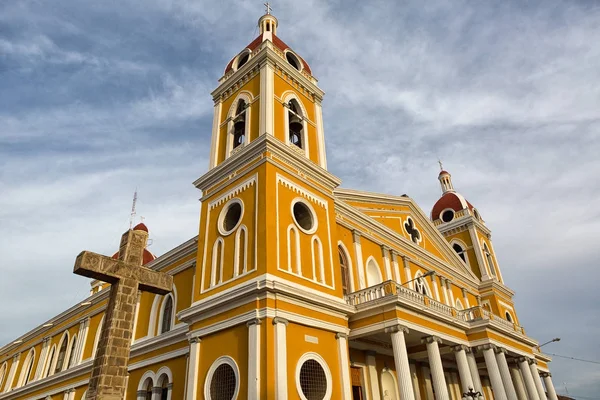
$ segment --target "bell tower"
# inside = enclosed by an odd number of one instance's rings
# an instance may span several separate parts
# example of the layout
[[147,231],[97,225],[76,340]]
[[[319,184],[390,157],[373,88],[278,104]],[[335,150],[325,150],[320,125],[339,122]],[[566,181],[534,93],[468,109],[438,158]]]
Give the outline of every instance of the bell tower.
[[270,13],[271,7],[267,4],[267,13],[260,17],[258,21],[259,35],[230,61],[225,69],[224,74],[219,80],[219,85],[212,93],[214,104],[214,111],[209,168],[213,168],[233,157],[262,135],[269,134],[322,168],[326,168],[326,158],[321,104],[324,93],[318,86],[308,63],[277,36],[278,19]]

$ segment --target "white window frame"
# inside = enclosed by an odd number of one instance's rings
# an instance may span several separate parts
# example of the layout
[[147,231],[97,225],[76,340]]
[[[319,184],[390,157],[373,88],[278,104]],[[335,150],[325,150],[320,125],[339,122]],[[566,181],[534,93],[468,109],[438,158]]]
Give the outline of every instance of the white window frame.
[[[382,283],[383,283],[383,277],[380,266],[379,265],[373,256],[369,256],[365,263],[365,272],[367,284],[367,287],[370,287],[378,285]],[[376,271],[378,275],[378,278],[377,278],[379,282],[375,283],[370,282],[369,266],[372,265],[376,267]]]
[[307,352],[302,355],[297,362],[295,374],[296,386],[297,392],[302,400],[308,400],[305,396],[302,390],[300,382],[300,373],[302,366],[305,362],[309,360],[313,360],[319,363],[325,374],[326,378],[327,387],[325,395],[323,400],[330,400],[332,395],[332,376],[328,365],[323,357],[317,353],[313,352]]
[[[301,197],[297,197],[292,200],[290,206],[290,210],[293,222],[300,231],[306,234],[312,234],[316,232],[318,227],[318,220],[317,215],[314,208],[310,203],[306,201]],[[302,227],[296,219],[294,213],[294,207],[296,203],[301,203],[306,206],[307,206],[312,215],[313,225],[311,229],[307,230]]]
[[[161,335],[161,334],[170,332],[174,328],[174,324],[176,309],[175,297],[171,293],[167,293],[169,294],[164,295],[161,305],[159,316],[159,323],[157,327],[157,335]],[[166,332],[162,332],[162,328],[164,315],[164,311],[166,306],[167,300],[170,296],[172,303],[172,307],[171,320],[169,325],[170,329]]]
[[[454,239],[450,241],[450,247],[451,245],[453,251],[459,258],[465,264],[470,267],[470,264],[468,255],[467,250],[468,248],[464,242],[458,239]],[[459,254],[454,250],[453,245],[456,244],[462,248],[462,254],[464,254],[465,260],[463,261]]]
[[[217,226],[219,233],[225,237],[228,236],[237,230],[237,228],[241,225],[244,215],[245,208],[242,199],[236,197],[227,202],[223,207],[220,212],[217,222]],[[239,220],[236,224],[230,231],[226,231],[223,225],[228,209],[234,204],[239,204],[241,208],[241,212]]]
[[240,387],[240,378],[239,369],[237,364],[233,358],[229,356],[221,356],[215,360],[209,369],[205,380],[204,391],[204,395],[206,400],[212,400],[210,392],[210,388],[214,374],[214,373],[219,366],[226,364],[230,366],[233,370],[235,375],[236,381],[236,386],[232,400],[236,400],[238,396]]
[[250,133],[251,105],[253,101],[253,97],[251,93],[247,91],[241,91],[233,102],[228,112],[227,125],[226,148],[226,158],[229,158],[234,152],[233,142],[234,136],[234,119],[241,114],[236,114],[238,104],[240,100],[244,100],[247,106],[248,107],[244,110],[245,116],[245,132],[244,143],[234,150],[238,151],[238,149],[248,145],[250,140]]
[[[28,375],[33,373],[32,367],[35,360],[35,348],[31,348],[28,353],[22,365],[20,374],[17,383],[16,387],[24,386],[27,382]],[[30,366],[31,363],[31,368]]]
[[[421,286],[425,288],[425,295],[433,299],[431,289],[429,288],[429,284],[427,283],[426,278],[423,278],[423,274],[420,270],[415,273],[413,282],[414,284],[414,290],[419,293],[422,294],[417,288],[417,286]],[[417,279],[420,277],[422,279]]]
[[[303,151],[304,155],[309,159],[308,123],[307,125],[308,116],[307,115],[307,111],[302,101],[295,93],[290,91],[283,98],[284,122],[285,142],[288,146],[292,146],[300,151]],[[300,108],[301,115],[296,114],[302,121],[303,126],[302,133],[302,141],[303,147],[299,148],[295,145],[290,142],[289,137],[289,112],[292,112],[289,106],[290,100],[295,100],[298,104]]]

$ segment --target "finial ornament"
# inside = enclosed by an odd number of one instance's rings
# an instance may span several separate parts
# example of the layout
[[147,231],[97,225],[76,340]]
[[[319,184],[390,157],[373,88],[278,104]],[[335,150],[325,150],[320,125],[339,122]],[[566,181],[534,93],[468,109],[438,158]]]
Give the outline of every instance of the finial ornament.
[[266,6],[266,10],[265,14],[270,15],[272,10],[272,8],[269,2],[265,2],[267,3],[264,3],[265,8]]
[[438,161],[440,167],[440,171],[443,171],[443,165],[441,160],[439,158]]

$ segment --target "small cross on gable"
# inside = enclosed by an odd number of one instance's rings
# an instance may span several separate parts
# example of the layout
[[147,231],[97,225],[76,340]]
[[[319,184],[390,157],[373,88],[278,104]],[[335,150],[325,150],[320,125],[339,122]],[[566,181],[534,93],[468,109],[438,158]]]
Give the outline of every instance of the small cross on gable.
[[410,235],[411,239],[414,243],[419,243],[421,240],[421,234],[420,232],[415,225],[412,219],[412,218],[409,217],[404,225],[404,228],[409,235]]

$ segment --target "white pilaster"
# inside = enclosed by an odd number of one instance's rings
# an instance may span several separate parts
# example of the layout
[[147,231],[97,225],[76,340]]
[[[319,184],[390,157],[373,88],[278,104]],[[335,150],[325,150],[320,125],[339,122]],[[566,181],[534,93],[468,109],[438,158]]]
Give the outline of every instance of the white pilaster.
[[260,397],[260,360],[261,356],[260,349],[260,324],[261,322],[258,318],[247,322],[248,330],[248,400],[258,400]]
[[201,339],[197,337],[193,337],[189,339],[190,352],[189,350],[189,361],[188,370],[187,381],[186,400],[196,400],[198,396],[198,373],[200,357],[200,349]]
[[211,147],[209,163],[209,169],[213,168],[217,165],[218,159],[218,154],[219,140],[221,112],[222,108],[222,103],[220,99],[214,105],[213,119],[212,130]]
[[495,355],[495,346],[491,345],[482,345],[481,349],[483,353],[489,377],[494,394],[494,400],[507,400],[507,396],[504,387],[502,379]]
[[433,388],[431,380],[431,372],[429,367],[423,365],[422,369],[422,373],[424,377],[426,400],[434,400]]
[[474,387],[474,391],[482,392],[483,391],[480,377],[476,360],[473,350],[466,353],[468,363],[471,374],[472,380]]
[[391,251],[392,264],[394,273],[394,279],[397,283],[401,283],[401,278],[398,261],[398,254],[396,251],[392,250]]
[[135,309],[134,319],[133,324],[133,328],[131,336],[131,344],[133,344],[135,340],[137,329],[137,323],[139,316],[140,307],[141,295],[142,291],[138,289],[137,295],[137,299]]
[[466,346],[460,345],[453,348],[455,355],[462,387],[462,392],[465,393],[469,391],[469,388],[474,388],[473,381],[469,365],[466,352],[468,349]]
[[382,255],[384,262],[386,277],[385,281],[386,280],[390,280],[393,278],[392,275],[390,259],[389,252],[389,248],[386,246],[382,245],[381,247]]
[[538,394],[540,400],[547,400],[546,394],[543,386],[541,380],[538,369],[537,368],[537,364],[534,360],[530,360],[529,365],[532,374],[533,380],[537,390]]
[[513,383],[511,375],[506,358],[506,349],[502,348],[496,348],[496,359],[500,372],[505,390],[508,400],[518,400],[517,394]]
[[357,274],[358,274],[359,285],[358,290],[365,289],[366,286],[362,252],[361,243],[360,239],[361,237],[360,233],[356,231],[353,231],[353,242],[355,254]]
[[318,145],[319,164],[322,168],[327,169],[326,151],[325,146],[324,133],[322,112],[322,108],[320,102],[315,102],[315,116],[317,129]]
[[[33,380],[36,381],[34,380],[40,379],[39,378],[43,372],[44,361],[46,358],[49,348],[50,341],[50,337],[44,337],[43,340],[42,348],[40,354],[37,365]],[[0,386],[1,384],[3,382],[0,382]],[[0,387],[0,392],[1,390],[1,385]]]
[[528,400],[527,393],[524,384],[522,376],[517,366],[512,366],[510,369],[511,375],[516,392],[519,400]]
[[520,357],[518,361],[519,368],[521,372],[529,398],[529,400],[540,400],[529,366],[528,359],[524,357]]
[[452,281],[448,279],[446,279],[447,290],[448,292],[450,302],[450,306],[453,307],[455,307],[455,300],[454,295],[452,289]]
[[433,289],[435,300],[439,302],[440,300],[440,296],[438,287],[437,282],[436,274],[434,271],[430,278]]
[[409,282],[408,284],[410,289],[414,290],[414,281],[412,281],[412,279],[410,267],[409,263],[410,259],[406,256],[402,256],[402,258],[404,270],[406,281],[404,282]]
[[75,365],[79,365],[82,361],[83,357],[83,351],[88,337],[89,331],[90,317],[88,317],[84,320],[84,324],[83,331],[79,337],[78,335],[78,341],[79,341],[77,354],[76,363]]
[[343,333],[337,333],[336,338],[338,346],[338,360],[341,372],[340,377],[340,381],[342,388],[342,400],[352,400],[351,385],[352,385],[350,377],[350,369],[348,353],[347,335]]
[[444,303],[449,306],[453,307],[455,305],[450,304],[450,301],[448,296],[448,292],[446,288],[446,279],[440,276],[439,278],[441,287],[442,287],[442,291],[444,300]]
[[465,307],[466,309],[471,308],[471,306],[468,297],[467,290],[464,288],[461,289],[461,290],[463,298],[463,303],[464,301]]
[[259,124],[260,130],[259,135],[266,134],[274,135],[273,126],[274,115],[273,111],[274,107],[274,71],[272,66],[268,60],[260,67],[260,105],[261,107],[259,117]]
[[379,400],[381,399],[380,395],[379,378],[376,367],[376,363],[375,352],[367,351],[366,353],[365,362],[367,366],[367,372],[369,377],[370,385],[370,396],[366,396],[369,397],[373,400]]
[[416,365],[411,363],[410,365],[409,363],[411,377],[412,381],[413,392],[415,400],[421,400],[421,398],[419,388],[419,381],[416,368]]
[[472,223],[468,228],[473,247],[473,251],[475,252],[476,257],[481,276],[481,280],[484,281],[491,279],[488,273],[488,270],[486,266],[483,255],[479,240],[478,240],[474,225]]
[[407,351],[404,334],[408,333],[408,329],[400,325],[396,325],[398,326],[386,328],[386,332],[390,334],[393,350],[399,392],[400,394],[400,400],[415,400]]
[[441,343],[441,339],[435,336],[432,336],[421,340],[426,344],[429,362],[433,382],[433,386],[435,390],[436,400],[450,400],[446,382],[441,358],[438,343]]
[[276,399],[279,400],[286,400],[288,396],[287,385],[287,329],[288,321],[279,317],[274,317],[273,322],[275,333],[275,363],[276,379],[275,383]]
[[551,378],[551,374],[548,372],[544,372],[540,374],[543,378],[549,400],[558,400],[558,398]]

